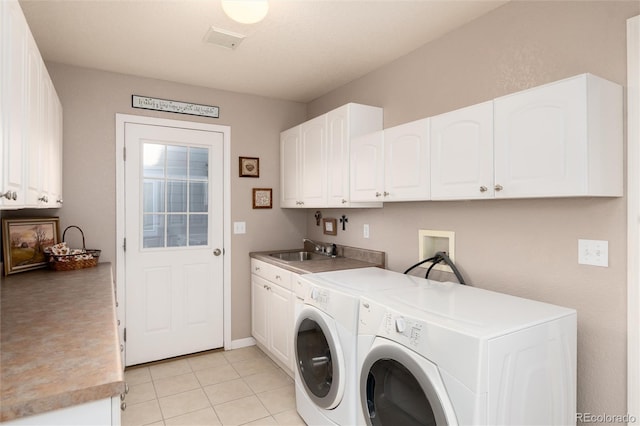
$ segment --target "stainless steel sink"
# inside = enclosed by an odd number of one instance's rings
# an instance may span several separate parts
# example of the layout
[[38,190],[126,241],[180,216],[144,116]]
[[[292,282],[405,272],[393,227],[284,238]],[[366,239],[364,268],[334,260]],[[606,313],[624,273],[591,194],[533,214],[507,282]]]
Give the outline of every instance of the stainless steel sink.
[[270,256],[286,262],[318,260],[322,260],[331,259],[331,257],[324,255],[312,252],[304,251],[297,251],[293,252],[272,253],[268,255]]

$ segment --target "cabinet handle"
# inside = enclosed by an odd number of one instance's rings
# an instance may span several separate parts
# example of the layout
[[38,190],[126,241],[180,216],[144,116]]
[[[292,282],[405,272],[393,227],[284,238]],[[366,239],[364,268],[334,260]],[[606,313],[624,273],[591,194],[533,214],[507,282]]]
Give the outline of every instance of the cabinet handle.
[[384,191],[384,196],[386,197],[390,195],[390,193],[386,191]]
[[122,343],[120,346],[120,351],[123,352],[124,350],[124,346]]
[[260,267],[255,267],[255,269],[254,267],[255,271],[260,271]]
[[485,192],[489,189],[485,186],[480,186],[480,192],[484,193]]
[[276,275],[275,278],[277,280],[281,280],[281,276],[280,275]]
[[6,191],[5,193],[1,193],[0,196],[0,198],[5,198],[8,200],[16,200],[17,198],[17,193],[14,191]]
[[498,184],[496,184],[494,188],[496,192],[497,191],[502,191],[504,189],[502,185]]
[[63,200],[61,199],[59,199],[55,201],[59,204],[63,204]]
[[380,197],[383,195],[381,193],[377,192],[375,194],[376,197]]
[[48,203],[48,197],[46,196],[40,196],[42,197],[38,198],[38,201],[42,201],[43,202]]
[[342,202],[341,200],[342,204],[346,204],[347,202],[347,200],[343,199],[342,198]]

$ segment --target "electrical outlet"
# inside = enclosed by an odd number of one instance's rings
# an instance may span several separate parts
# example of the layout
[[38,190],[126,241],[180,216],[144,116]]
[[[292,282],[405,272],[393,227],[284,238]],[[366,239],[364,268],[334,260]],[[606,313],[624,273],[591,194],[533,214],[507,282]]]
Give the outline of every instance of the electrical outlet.
[[580,264],[604,267],[608,267],[608,241],[598,240],[588,240],[578,239],[578,263]]
[[366,240],[367,239],[370,237],[370,231],[369,224],[364,224],[363,227],[363,236]]

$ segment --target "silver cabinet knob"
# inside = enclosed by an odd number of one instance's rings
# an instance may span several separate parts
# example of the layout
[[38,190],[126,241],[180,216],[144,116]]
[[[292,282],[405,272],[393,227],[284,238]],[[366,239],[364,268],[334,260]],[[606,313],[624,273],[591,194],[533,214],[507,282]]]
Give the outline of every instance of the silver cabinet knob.
[[494,187],[495,191],[502,191],[504,189],[502,185],[498,184],[497,183]]
[[483,193],[487,191],[489,189],[485,186],[480,186],[480,190],[479,188],[480,192],[482,192]]
[[62,199],[58,199],[57,198],[56,203],[61,204],[63,204],[63,200]]
[[38,201],[42,201],[43,202],[48,203],[48,197],[43,195],[44,196],[39,197],[38,200]]
[[223,253],[222,252],[219,248],[216,248],[213,252],[213,253],[215,256],[219,256]]
[[391,194],[389,192],[385,191],[384,194],[385,197],[389,196]]
[[347,200],[343,199],[342,198],[342,202],[341,200],[342,204],[346,204],[347,202]]
[[381,193],[377,192],[375,194],[376,197],[380,197],[383,195]]

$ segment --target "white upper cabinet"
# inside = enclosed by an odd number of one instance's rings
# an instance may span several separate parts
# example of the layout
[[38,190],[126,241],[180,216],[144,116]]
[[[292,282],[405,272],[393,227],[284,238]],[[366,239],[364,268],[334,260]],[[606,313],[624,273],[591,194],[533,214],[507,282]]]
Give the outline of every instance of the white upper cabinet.
[[1,45],[0,78],[0,123],[1,150],[0,161],[2,168],[0,175],[0,209],[32,207],[38,208],[59,207],[62,202],[62,108],[58,97],[34,39],[33,38],[18,2],[13,0],[0,1],[0,41]]
[[326,185],[327,169],[327,114],[315,118],[300,125],[300,166],[299,170],[300,176],[300,195],[301,206],[306,207],[322,207],[326,205],[327,193]]
[[494,100],[494,130],[495,182],[496,198],[552,197],[576,196],[622,196],[622,134],[623,129],[622,100],[622,89],[619,85],[589,74],[577,76],[503,97]]
[[404,124],[358,137],[351,141],[351,201],[384,201],[382,202],[428,200],[430,196],[429,154],[429,118]]
[[493,100],[432,117],[431,118],[430,142],[431,150],[431,198],[435,200],[492,198],[494,194],[493,155]]
[[0,6],[0,29],[2,44],[0,52],[1,57],[0,88],[0,99],[2,115],[2,147],[2,169],[0,173],[0,207],[5,208],[18,208],[25,205],[26,186],[27,178],[25,167],[26,160],[26,152],[25,127],[27,122],[26,115],[27,102],[26,98],[27,72],[27,52],[28,30],[26,21],[17,1],[1,1]]
[[384,132],[382,130],[352,138],[350,152],[350,197],[352,202],[368,202],[377,200],[382,201],[384,189]]
[[349,196],[350,178],[349,169],[350,141],[357,135],[382,129],[382,109],[368,106],[350,103],[281,133],[281,207],[315,208],[330,207],[381,207],[381,203],[354,204]]
[[430,199],[429,144],[429,125],[430,119],[426,118],[407,123],[384,130],[384,161],[385,165],[383,201],[417,201]]

